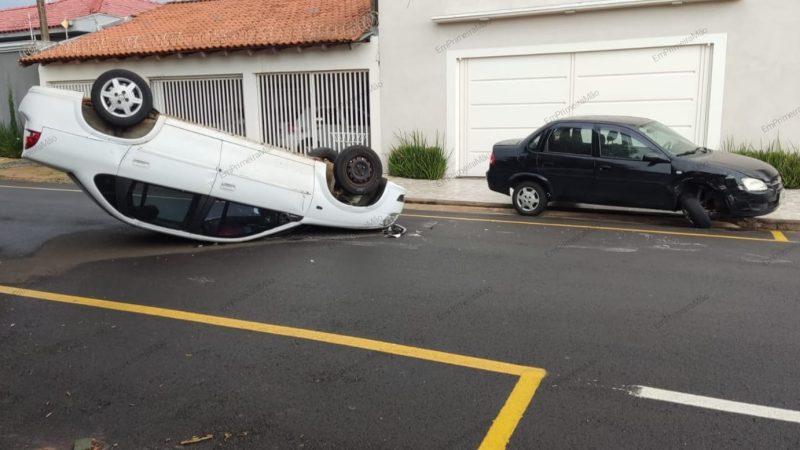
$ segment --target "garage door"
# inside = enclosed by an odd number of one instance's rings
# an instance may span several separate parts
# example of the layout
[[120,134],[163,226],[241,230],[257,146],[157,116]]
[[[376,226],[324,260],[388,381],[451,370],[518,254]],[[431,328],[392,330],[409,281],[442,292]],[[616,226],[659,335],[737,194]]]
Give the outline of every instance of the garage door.
[[705,144],[711,49],[703,44],[670,49],[666,56],[658,54],[664,49],[654,48],[556,54],[469,58],[460,60],[459,119],[460,141],[458,175],[483,176],[488,166],[488,155],[494,143],[501,140],[526,136],[549,120],[574,115],[628,115],[652,118],[668,125],[696,143]]

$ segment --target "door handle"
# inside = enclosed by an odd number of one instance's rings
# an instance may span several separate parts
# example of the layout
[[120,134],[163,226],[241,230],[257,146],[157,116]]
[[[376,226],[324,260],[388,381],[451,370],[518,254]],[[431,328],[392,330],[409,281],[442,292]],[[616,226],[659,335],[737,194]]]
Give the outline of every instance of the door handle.
[[149,168],[149,162],[143,160],[137,159],[133,159],[132,162],[133,165],[136,166],[144,168]]
[[221,189],[230,191],[234,191],[236,190],[236,186],[235,185],[231,183],[223,182],[220,186]]
[[603,164],[598,166],[598,169],[602,171],[603,170],[610,170],[614,168],[610,165],[607,165]]

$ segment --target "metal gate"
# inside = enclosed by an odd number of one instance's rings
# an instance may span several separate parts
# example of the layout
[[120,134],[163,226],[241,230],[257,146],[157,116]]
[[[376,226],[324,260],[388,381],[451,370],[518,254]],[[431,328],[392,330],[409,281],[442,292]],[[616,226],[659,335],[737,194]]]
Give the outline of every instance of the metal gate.
[[242,136],[246,135],[244,109],[242,76],[221,76],[215,77],[168,79],[151,79],[150,83],[153,93],[154,107],[161,112],[181,119],[217,129],[232,134]]
[[370,133],[369,74],[367,70],[357,71],[284,73],[259,74],[258,81],[261,110],[261,140],[267,144],[303,153],[318,147],[330,147],[337,151],[352,145],[370,145]]
[[68,81],[50,82],[48,86],[59,89],[75,91],[83,93],[86,98],[91,96],[92,81]]

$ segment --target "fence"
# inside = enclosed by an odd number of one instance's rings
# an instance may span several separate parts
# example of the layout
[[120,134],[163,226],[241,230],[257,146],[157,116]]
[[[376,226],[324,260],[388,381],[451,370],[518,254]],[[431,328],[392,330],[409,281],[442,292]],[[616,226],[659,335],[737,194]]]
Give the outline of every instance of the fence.
[[91,93],[91,89],[93,81],[87,81],[82,80],[78,81],[65,81],[53,82],[49,83],[50,87],[66,90],[81,92],[83,93],[85,97],[90,97]]
[[339,150],[351,145],[370,145],[370,133],[369,76],[366,70],[356,71],[274,73],[258,75],[259,98],[261,107],[260,115],[261,139],[265,143],[304,153],[315,147],[328,147]]
[[242,80],[241,76],[222,76],[214,77],[167,79],[150,79],[150,85],[153,91],[154,107],[159,111],[181,119],[217,129],[236,135],[246,136]]
[[[303,153],[315,147],[329,147],[338,151],[350,145],[370,145],[370,101],[369,74],[367,70],[353,71],[273,73],[257,75],[259,110],[260,138],[263,143]],[[219,76],[155,78],[150,80],[155,109],[165,114],[240,136],[246,136],[242,75]],[[81,92],[89,98],[93,81],[53,81],[49,86]]]

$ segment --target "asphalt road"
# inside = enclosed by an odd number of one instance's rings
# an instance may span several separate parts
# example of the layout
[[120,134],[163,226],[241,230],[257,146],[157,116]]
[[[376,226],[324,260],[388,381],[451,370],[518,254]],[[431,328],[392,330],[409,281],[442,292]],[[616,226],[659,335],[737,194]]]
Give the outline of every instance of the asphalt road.
[[[582,220],[555,218],[525,219],[515,215],[409,210],[400,221],[409,231],[401,239],[388,239],[379,234],[310,229],[279,238],[233,246],[207,246],[141,231],[114,222],[79,192],[1,188],[0,285],[127,303],[364,338],[545,369],[547,374],[512,433],[508,448],[800,448],[800,422],[754,417],[755,406],[800,411],[800,303],[798,297],[799,244],[774,241],[771,233],[719,230],[697,233],[680,222],[637,224],[590,216]],[[77,438],[94,437],[118,448],[175,448],[182,439],[210,434],[214,437],[191,448],[456,448],[478,448],[517,383],[514,376],[329,343],[128,312],[37,299],[21,294],[0,296],[0,449],[69,448]],[[694,406],[633,396],[635,385],[743,403],[744,414],[708,409],[709,400]]]

